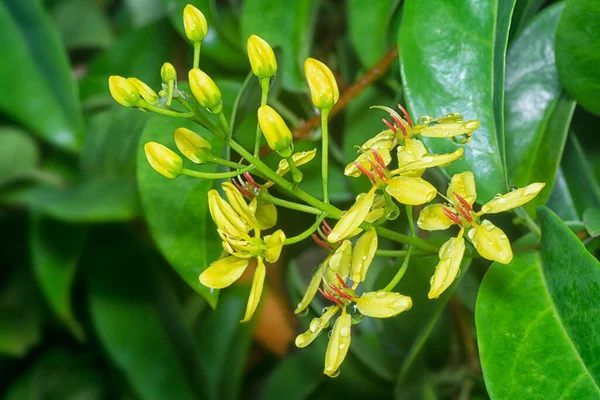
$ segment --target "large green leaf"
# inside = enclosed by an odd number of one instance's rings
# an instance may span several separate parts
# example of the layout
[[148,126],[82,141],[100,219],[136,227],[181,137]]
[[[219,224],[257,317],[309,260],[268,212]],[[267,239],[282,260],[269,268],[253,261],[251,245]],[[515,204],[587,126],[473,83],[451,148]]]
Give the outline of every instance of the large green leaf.
[[0,24],[2,31],[0,38],[0,79],[4,95],[0,97],[0,110],[26,126],[42,138],[61,148],[73,151],[78,149],[81,144],[82,123],[80,107],[77,97],[77,89],[65,51],[60,41],[59,35],[51,20],[42,8],[40,1],[3,0],[0,4]]
[[389,26],[385,23],[395,8],[396,0],[386,0],[371,2],[360,0],[350,0],[347,4],[349,38],[359,59],[364,67],[368,67],[373,66],[388,50],[391,45],[388,41],[388,30]]
[[102,8],[96,3],[83,0],[70,0],[59,3],[52,11],[52,16],[61,35],[62,40],[64,44],[68,49],[72,50],[94,48],[106,48],[110,46],[113,40],[113,36],[108,18],[104,17]]
[[2,143],[0,147],[0,185],[12,182],[14,180],[27,177],[33,175],[35,170],[38,166],[40,157],[38,146],[34,139],[25,132],[17,128],[9,127],[0,127],[0,139]]
[[69,225],[46,218],[34,213],[31,220],[30,250],[33,268],[37,281],[46,300],[54,312],[71,330],[77,339],[83,339],[83,332],[73,314],[71,299],[71,289],[79,257],[83,248],[86,236],[86,227],[81,225]]
[[600,397],[600,365],[597,361],[600,353],[600,328],[597,323],[600,316],[600,300],[597,295],[600,284],[600,265],[571,231],[548,209],[543,207],[537,210],[542,230],[542,249],[540,253],[532,252],[517,254],[512,263],[507,265],[493,264],[483,281],[477,303],[476,320],[481,361],[487,388],[492,399],[532,399],[536,398],[589,399]]
[[[406,0],[404,7],[404,14],[398,42],[406,102],[412,115],[417,118],[423,115],[442,116],[450,112],[461,112],[466,119],[478,119],[482,124],[465,147],[465,157],[444,169],[451,174],[471,169],[476,176],[479,201],[484,202],[490,200],[495,194],[505,192],[507,188],[506,175],[503,158],[504,136],[503,116],[504,68],[509,26],[515,0],[498,1],[476,0],[457,1],[445,0]],[[429,139],[425,143],[432,152],[441,153],[455,150],[458,146],[449,140]]]
[[178,306],[172,304],[173,296],[168,297],[164,295],[165,286],[169,286],[168,280],[158,269],[156,260],[149,258],[150,250],[141,246],[130,234],[114,229],[101,232],[91,236],[90,245],[86,250],[82,262],[88,272],[89,298],[89,309],[97,335],[112,361],[124,374],[130,384],[141,399],[147,400],[171,398],[182,399],[195,399],[200,397],[195,386],[201,382],[192,382],[189,377],[195,377],[194,373],[183,362],[176,348],[182,344],[182,340],[175,340],[172,333],[182,321],[176,318],[170,318],[168,324],[162,319],[161,310],[169,310],[169,317]]
[[548,185],[535,199],[527,204],[525,209],[534,214],[536,206],[545,204],[550,195],[562,154],[575,104],[563,91],[557,75],[554,56],[554,45],[557,27],[564,5],[562,1],[545,9],[532,21],[513,43],[508,52],[506,66],[505,120],[506,126],[506,162],[510,183],[521,187],[533,182],[544,182]]
[[579,104],[591,112],[600,115],[600,77],[598,73],[600,69],[600,51],[598,51],[598,37],[600,37],[600,3],[595,0],[568,0],[560,22],[556,39],[556,58],[558,71],[561,81],[567,90]]
[[246,0],[242,9],[241,22],[242,38],[246,39],[253,34],[257,34],[267,41],[274,47],[280,47],[283,54],[282,86],[287,90],[301,91],[305,89],[303,69],[304,60],[310,55],[314,25],[318,4],[318,0],[310,0],[290,2],[286,0]]
[[520,33],[525,27],[529,21],[536,13],[542,6],[545,0],[516,0],[516,2],[510,28],[510,35],[511,39],[520,34]]
[[[173,135],[174,130],[179,127],[185,127],[196,131],[210,141],[217,155],[223,145],[204,129],[188,121],[159,116],[154,116],[147,124],[142,134],[138,148],[137,161],[137,172],[138,184],[145,216],[149,224],[152,235],[162,253],[173,267],[191,287],[206,298],[214,308],[218,297],[218,292],[201,285],[198,278],[199,274],[218,258],[221,252],[220,241],[208,211],[207,193],[213,186],[213,181],[184,176],[180,176],[172,181],[155,172],[146,160],[143,145],[150,141],[155,141],[175,150]],[[215,168],[210,166],[209,171]]]

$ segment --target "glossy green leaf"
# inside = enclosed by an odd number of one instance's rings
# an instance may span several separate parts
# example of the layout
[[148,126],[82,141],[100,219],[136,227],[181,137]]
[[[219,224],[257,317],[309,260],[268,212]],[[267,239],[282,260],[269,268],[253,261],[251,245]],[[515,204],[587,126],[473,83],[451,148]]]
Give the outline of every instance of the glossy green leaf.
[[313,0],[297,1],[291,2],[284,0],[246,0],[243,5],[241,17],[241,29],[245,47],[245,42],[250,35],[254,34],[258,35],[268,42],[273,47],[280,47],[283,54],[282,60],[283,64],[283,69],[279,75],[283,81],[282,85],[286,90],[301,91],[305,90],[303,62],[310,55],[313,38],[313,30],[319,1]]
[[0,185],[12,182],[14,180],[27,177],[33,175],[35,170],[38,166],[40,157],[37,144],[33,138],[25,132],[17,128],[9,127],[0,127],[0,140],[3,144],[0,147]]
[[[479,203],[489,201],[496,193],[503,193],[508,189],[504,161],[504,125],[503,116],[504,98],[504,66],[510,20],[515,0],[495,1],[470,0],[459,2],[448,0],[407,0],[404,5],[404,15],[398,41],[401,70],[404,86],[406,102],[414,120],[424,115],[440,117],[450,112],[459,112],[467,119],[478,119],[482,123],[466,146],[464,159],[452,163],[445,170],[449,175],[471,169],[476,177]],[[459,147],[449,140],[430,139],[425,141],[429,150],[436,153],[447,153]]]
[[86,107],[116,104],[108,90],[108,78],[112,75],[120,75],[126,77],[136,77],[151,86],[155,90],[159,90],[161,82],[160,75],[160,69],[163,63],[168,61],[173,62],[175,48],[173,44],[176,37],[169,23],[165,21],[160,21],[128,33],[117,40],[114,45],[101,54],[92,61],[87,72],[80,82],[81,99]]
[[72,50],[95,48],[106,48],[110,46],[113,40],[113,35],[109,21],[104,15],[101,7],[96,3],[83,0],[69,0],[59,3],[52,11],[52,16],[60,33],[62,41],[67,49]]
[[522,187],[534,182],[546,182],[546,188],[524,207],[533,215],[537,206],[545,204],[550,195],[562,154],[575,104],[564,92],[560,84],[556,70],[554,55],[554,45],[557,27],[565,3],[557,3],[539,13],[514,41],[508,51],[506,66],[505,121],[506,141],[506,162],[510,184]]
[[564,12],[561,18],[556,39],[556,56],[558,73],[562,83],[571,96],[582,106],[592,113],[600,115],[600,77],[597,72],[600,68],[600,54],[597,50],[600,33],[600,3],[594,0],[567,0]]
[[517,254],[512,263],[507,265],[493,264],[483,280],[477,303],[476,322],[481,361],[487,389],[492,399],[517,398],[521,399],[538,398],[584,399],[598,398],[600,394],[600,365],[597,361],[600,353],[600,329],[597,323],[600,313],[600,303],[597,292],[600,282],[600,265],[577,238],[549,209],[543,207],[537,210],[542,230],[542,249],[540,253],[532,252]]
[[30,253],[35,276],[44,297],[52,310],[59,318],[72,332],[77,339],[82,340],[84,336],[83,331],[74,316],[71,298],[71,289],[76,270],[77,264],[85,242],[87,229],[81,225],[69,225],[46,218],[34,213],[31,218]]
[[89,299],[89,309],[96,332],[103,347],[112,361],[125,376],[137,395],[142,399],[147,400],[171,398],[184,399],[194,399],[199,398],[186,374],[191,372],[185,369],[176,350],[177,342],[170,337],[173,327],[167,325],[161,320],[160,308],[171,307],[159,293],[161,286],[169,284],[156,271],[156,261],[148,259],[148,249],[143,248],[132,236],[116,229],[96,234],[89,239],[91,244],[87,249],[82,260],[88,271]]
[[539,9],[543,6],[544,0],[516,0],[516,2],[512,18],[510,30],[510,35],[511,39],[519,35],[526,26],[531,18],[536,14]]
[[[138,146],[137,163],[137,172],[138,184],[145,216],[148,222],[153,237],[165,258],[190,286],[207,299],[212,306],[216,304],[218,293],[200,284],[198,277],[202,271],[218,258],[222,250],[215,226],[208,211],[207,193],[213,186],[213,181],[184,176],[180,176],[172,181],[155,172],[146,160],[143,145],[150,141],[156,141],[176,151],[173,136],[174,129],[181,127],[189,128],[202,135],[210,141],[217,154],[222,145],[215,137],[201,127],[190,122],[167,117],[155,116],[149,121],[144,130]],[[199,168],[190,162],[187,167],[194,169]],[[202,170],[214,171],[214,167],[209,167]],[[185,159],[184,165],[189,162]]]
[[596,208],[590,208],[585,211],[583,215],[583,221],[588,232],[590,236],[596,236],[600,235],[600,209]]
[[135,26],[142,26],[156,21],[162,18],[166,15],[166,5],[160,0],[125,0],[125,4],[131,15],[133,24]]
[[565,175],[562,168],[558,168],[555,183],[547,203],[547,206],[551,209],[564,221],[573,221],[580,220],[581,216],[579,215],[572,196],[569,190],[568,184],[566,180]]
[[376,64],[379,59],[388,51],[391,45],[388,41],[388,30],[389,26],[385,23],[394,10],[395,0],[386,0],[370,2],[362,0],[352,0],[347,3],[349,37],[357,56],[364,67],[370,67]]
[[0,65],[0,81],[4,95],[0,97],[0,110],[29,128],[40,137],[61,148],[72,151],[77,150],[81,144],[82,123],[80,107],[77,97],[77,89],[65,51],[61,44],[58,32],[38,1],[3,0],[0,4],[0,23],[3,33],[0,37],[0,57],[3,61]]
[[[243,41],[244,47],[238,41],[232,41],[230,37],[223,32],[223,27],[219,25],[215,11],[211,4],[211,0],[162,0],[167,8],[167,12],[170,20],[183,39],[187,41],[183,26],[183,9],[187,4],[191,4],[204,13],[208,23],[208,33],[206,38],[202,42],[202,49],[200,61],[200,68],[205,69],[203,65],[203,56],[231,70],[236,70],[247,71],[249,68],[249,64],[245,54],[245,41]],[[189,51],[191,55],[193,51],[190,44]]]

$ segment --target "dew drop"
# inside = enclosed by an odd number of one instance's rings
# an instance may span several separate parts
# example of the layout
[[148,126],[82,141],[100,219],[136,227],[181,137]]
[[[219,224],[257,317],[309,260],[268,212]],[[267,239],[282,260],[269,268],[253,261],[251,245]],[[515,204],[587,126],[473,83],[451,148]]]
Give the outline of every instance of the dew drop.
[[514,191],[519,189],[519,187],[514,185],[510,187],[510,191]]
[[321,313],[324,314],[328,311],[328,307],[326,307],[322,309]]
[[382,291],[378,291],[375,296],[378,298],[382,298],[386,296],[387,294],[387,293]]
[[343,337],[348,337],[350,334],[350,328],[346,327],[343,327],[340,331],[340,335]]
[[328,338],[331,338],[332,334],[333,334],[333,330],[330,330],[328,333]]
[[473,228],[469,230],[467,236],[468,234],[469,239],[473,240],[474,237],[476,233],[476,229],[474,228]]
[[346,344],[344,343],[343,343],[339,345],[339,349],[342,350],[344,350],[346,348]]
[[314,333],[315,332],[319,329],[320,325],[320,321],[321,322],[319,318],[313,318],[310,323],[309,328],[310,331]]
[[433,157],[431,156],[426,156],[421,159],[422,162],[428,163],[433,161]]
[[499,238],[503,240],[506,240],[507,238],[507,236],[505,235],[500,235]]
[[309,311],[308,307],[307,307],[299,313],[297,314],[299,317],[303,317],[307,315]]
[[340,369],[338,368],[337,370],[330,374],[329,375],[330,377],[335,378],[339,376],[340,374]]
[[494,199],[498,199],[503,196],[502,195],[502,194],[499,193],[494,195]]
[[472,134],[468,133],[469,134],[465,133],[465,134],[454,136],[451,139],[454,143],[459,144],[466,144],[471,140]]

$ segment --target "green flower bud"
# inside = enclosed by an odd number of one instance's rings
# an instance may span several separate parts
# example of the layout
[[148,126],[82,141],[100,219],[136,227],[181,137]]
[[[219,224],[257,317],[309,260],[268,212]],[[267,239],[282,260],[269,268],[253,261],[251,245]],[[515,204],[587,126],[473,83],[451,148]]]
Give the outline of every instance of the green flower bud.
[[135,84],[123,77],[119,76],[109,76],[109,88],[111,95],[115,101],[122,105],[126,107],[131,107],[136,106],[140,99],[140,93],[138,89]]
[[177,73],[175,68],[171,63],[167,62],[166,62],[162,65],[161,70],[161,79],[163,83],[167,83],[171,81],[176,81],[177,79]]
[[207,21],[203,13],[191,4],[185,6],[183,13],[183,18],[184,28],[187,38],[192,42],[201,42],[206,36],[208,32],[208,26]]
[[206,108],[213,113],[219,113],[222,109],[222,96],[220,91],[214,81],[205,73],[197,68],[189,70],[189,82],[192,93],[200,105]]
[[171,150],[161,144],[154,142],[147,142],[144,146],[146,157],[153,169],[154,169],[162,175],[168,178],[172,179],[181,174],[183,167],[181,157]]
[[262,132],[265,137],[270,148],[277,152],[282,157],[286,158],[291,156],[293,151],[292,134],[289,128],[286,124],[283,119],[274,109],[267,105],[259,107],[258,112],[258,120]]
[[269,78],[275,75],[277,68],[276,58],[272,48],[265,40],[256,35],[253,35],[248,38],[247,45],[249,59],[254,76],[255,75],[260,78]]

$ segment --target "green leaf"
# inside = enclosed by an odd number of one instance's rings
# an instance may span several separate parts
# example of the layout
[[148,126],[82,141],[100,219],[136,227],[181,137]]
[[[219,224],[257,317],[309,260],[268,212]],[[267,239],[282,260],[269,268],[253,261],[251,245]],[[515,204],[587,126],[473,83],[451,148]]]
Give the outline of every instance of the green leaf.
[[600,77],[597,72],[600,68],[600,52],[597,51],[598,39],[600,35],[600,3],[594,0],[568,0],[561,18],[556,38],[556,58],[558,73],[562,83],[572,97],[582,106],[592,113],[600,115]]
[[241,29],[244,40],[253,34],[259,35],[273,47],[280,47],[283,54],[282,84],[283,88],[293,91],[304,91],[306,87],[304,83],[303,62],[310,54],[313,37],[314,25],[319,2],[315,0],[296,1],[292,2],[284,0],[246,0],[243,5],[241,17]]
[[537,15],[513,43],[508,52],[506,66],[505,118],[506,138],[506,161],[510,184],[522,187],[534,182],[544,182],[548,185],[536,198],[528,203],[525,207],[530,214],[534,214],[537,206],[545,204],[550,195],[562,154],[572,116],[575,108],[575,102],[565,95],[559,81],[554,60],[554,44],[558,23],[565,3],[560,2],[547,8]]
[[59,35],[48,15],[44,11],[39,1],[3,0],[0,4],[0,24],[3,32],[0,38],[0,57],[3,61],[0,65],[0,81],[4,95],[0,97],[0,110],[24,125],[42,138],[59,147],[71,151],[76,151],[81,145],[82,122],[80,107],[77,97],[77,89],[65,51],[60,41]]
[[369,67],[375,65],[380,58],[388,51],[391,45],[388,41],[388,26],[385,22],[389,19],[390,15],[394,10],[396,1],[392,0],[388,0],[369,2],[362,0],[350,0],[347,5],[349,38],[359,59],[364,67]]
[[38,166],[40,156],[37,144],[33,138],[25,132],[17,128],[9,127],[0,127],[0,139],[2,143],[0,147],[0,185],[6,184],[18,179],[24,178],[32,175]]
[[125,4],[131,15],[134,26],[142,26],[156,21],[162,18],[166,15],[166,5],[160,0],[125,0]]
[[60,33],[62,41],[67,49],[74,50],[97,48],[103,49],[109,47],[114,39],[108,19],[103,15],[103,11],[99,5],[94,2],[82,0],[69,0],[59,3],[52,11],[52,16]]
[[[167,179],[152,169],[146,159],[143,147],[146,142],[155,141],[175,150],[173,135],[174,130],[179,127],[186,127],[202,135],[210,141],[217,154],[223,146],[215,137],[202,128],[188,121],[159,116],[154,116],[146,125],[138,146],[137,163],[137,172],[138,184],[145,216],[153,237],[162,253],[172,266],[191,287],[203,296],[214,308],[218,297],[218,291],[212,290],[200,284],[198,277],[221,253],[221,243],[208,210],[207,193],[213,186],[213,181],[184,176],[180,176],[173,180]],[[194,169],[198,167],[190,163],[187,167]],[[215,167],[207,167],[206,171],[214,171]],[[188,163],[186,158],[184,166]]]
[[31,218],[30,252],[35,276],[43,295],[53,311],[72,332],[75,337],[81,341],[84,337],[84,332],[74,317],[71,302],[71,289],[78,261],[85,242],[87,229],[81,225],[69,225],[45,218],[34,213]]
[[476,307],[476,322],[480,355],[486,386],[491,398],[556,398],[569,399],[598,398],[600,394],[600,366],[597,362],[600,349],[600,329],[597,323],[600,313],[600,302],[597,293],[600,282],[600,265],[571,231],[548,208],[542,207],[537,210],[542,230],[542,249],[540,253],[534,252],[517,254],[511,264],[505,265],[494,263],[483,280]]
[[537,12],[542,6],[545,0],[516,0],[516,2],[512,18],[510,30],[510,37],[511,39],[519,35],[528,23],[529,21]]
[[120,231],[110,230],[92,236],[82,262],[88,269],[89,301],[89,309],[96,332],[101,343],[113,362],[125,375],[128,381],[141,399],[147,400],[171,398],[182,399],[192,399],[201,398],[195,391],[187,374],[191,374],[182,362],[176,349],[180,341],[175,341],[169,334],[176,328],[171,325],[181,322],[173,318],[168,325],[161,319],[160,310],[176,307],[170,304],[160,292],[168,283],[164,276],[157,272],[156,262],[148,257],[148,249],[142,248],[132,235]]
[[[445,171],[450,174],[471,170],[475,174],[480,203],[488,201],[497,193],[503,193],[508,189],[504,161],[504,123],[503,118],[504,66],[510,20],[515,0],[489,2],[478,0],[470,0],[459,2],[448,0],[407,0],[404,5],[404,15],[398,41],[401,69],[407,105],[414,119],[424,115],[440,117],[450,112],[459,112],[467,119],[478,119],[482,124],[474,133],[470,142],[464,146],[465,154],[464,159],[452,163]],[[455,150],[458,146],[449,140],[429,139],[424,141],[431,152],[444,153]]]
[[161,81],[160,76],[160,68],[164,62],[173,61],[175,49],[173,45],[175,36],[168,22],[160,21],[128,33],[120,38],[105,52],[101,54],[92,61],[86,74],[80,82],[81,99],[86,107],[110,105],[116,104],[108,91],[108,78],[112,75],[120,75],[126,77],[136,77],[143,81],[156,90],[160,88]]
[[[230,36],[226,35],[218,21],[215,10],[211,5],[211,0],[162,0],[167,7],[167,12],[170,20],[173,25],[182,38],[187,42],[183,25],[183,9],[187,4],[191,4],[200,10],[206,17],[208,24],[208,33],[206,38],[202,42],[200,64],[200,68],[205,69],[203,57],[207,57],[209,59],[228,69],[238,71],[247,71],[249,67],[248,61],[239,42],[230,40]],[[245,49],[245,40],[243,48]],[[190,44],[190,53],[192,48]]]
[[600,209],[596,208],[590,208],[585,211],[583,215],[583,221],[588,232],[590,236],[594,237],[600,235]]
[[574,201],[569,189],[562,167],[559,167],[553,188],[547,203],[547,206],[551,209],[564,221],[575,221],[580,220]]

